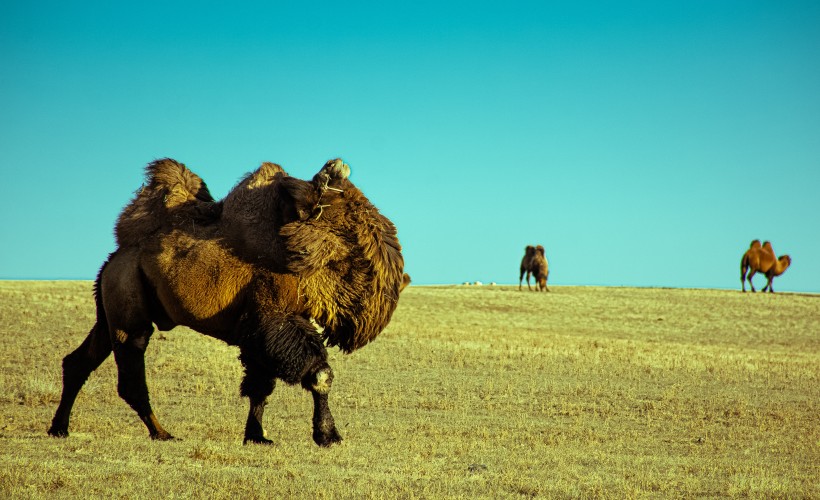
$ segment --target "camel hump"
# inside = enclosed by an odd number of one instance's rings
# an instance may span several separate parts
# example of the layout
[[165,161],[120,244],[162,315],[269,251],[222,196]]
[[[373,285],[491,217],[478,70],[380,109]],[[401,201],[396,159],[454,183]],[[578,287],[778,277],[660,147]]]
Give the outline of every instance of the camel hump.
[[750,248],[754,249],[758,249],[761,248],[761,244],[760,240],[756,239],[752,241],[750,245]]
[[[204,181],[183,164],[167,157],[148,164],[145,169],[146,181],[130,203],[122,211],[114,228],[118,246],[136,246],[147,237],[157,231],[165,225],[184,220],[194,220],[207,223],[217,219],[222,205],[215,203]],[[171,213],[176,214],[173,219]]]
[[256,189],[265,187],[273,183],[277,175],[287,176],[287,174],[281,166],[275,163],[269,162],[263,162],[258,169],[247,177],[247,189]]
[[199,176],[190,170],[183,164],[169,158],[164,158],[150,163],[146,168],[147,190],[151,193],[163,192],[165,206],[169,208],[180,205],[187,202],[196,200],[208,202],[213,202],[214,200],[205,183]]
[[769,242],[771,241],[765,241],[762,246],[762,247],[765,251],[769,253],[774,254],[774,251],[771,243]]
[[541,245],[537,245],[536,249],[537,253],[541,255],[542,257],[545,256],[545,248]]

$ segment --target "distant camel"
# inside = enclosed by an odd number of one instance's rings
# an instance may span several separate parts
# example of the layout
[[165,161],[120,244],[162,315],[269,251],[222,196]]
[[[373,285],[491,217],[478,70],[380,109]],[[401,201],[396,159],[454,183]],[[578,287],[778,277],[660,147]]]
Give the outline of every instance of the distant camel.
[[761,245],[760,240],[755,239],[751,242],[750,247],[743,256],[741,262],[741,274],[742,292],[746,291],[745,284],[747,277],[747,271],[749,271],[748,280],[752,292],[756,292],[752,282],[752,278],[758,271],[767,277],[767,285],[761,290],[764,292],[768,291],[773,294],[772,281],[774,277],[779,276],[791,265],[791,259],[789,255],[783,255],[776,258],[775,253],[770,242],[766,241]]
[[547,260],[545,256],[545,251],[543,246],[539,245],[536,247],[529,245],[525,248],[525,255],[521,261],[519,283],[519,291],[522,287],[522,282],[525,272],[529,291],[533,289],[530,286],[530,275],[532,274],[535,279],[536,285],[536,291],[549,291],[547,287],[547,281],[549,272]]

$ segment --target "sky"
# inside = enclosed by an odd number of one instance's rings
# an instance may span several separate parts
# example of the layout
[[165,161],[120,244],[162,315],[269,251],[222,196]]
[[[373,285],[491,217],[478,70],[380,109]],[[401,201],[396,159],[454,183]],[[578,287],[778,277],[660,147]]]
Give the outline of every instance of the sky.
[[308,179],[330,158],[341,157],[352,167],[351,179],[396,226],[414,284],[445,284],[469,281],[516,283],[525,245],[544,244],[550,265],[549,284],[739,289],[739,260],[752,239],[771,240],[777,253],[792,255],[792,267],[774,281],[776,291],[820,292],[820,2],[761,1],[383,2],[64,2],[11,0],[0,3],[0,279],[91,279],[114,246],[113,221],[143,181],[143,167],[156,158],[173,157],[200,175],[218,199],[264,160],[279,163],[293,176]]

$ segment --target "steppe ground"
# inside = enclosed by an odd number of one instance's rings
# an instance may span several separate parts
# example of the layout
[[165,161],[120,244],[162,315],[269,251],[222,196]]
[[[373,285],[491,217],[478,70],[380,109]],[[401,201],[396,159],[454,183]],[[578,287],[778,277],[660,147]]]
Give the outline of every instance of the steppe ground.
[[344,442],[326,450],[311,442],[311,398],[301,388],[279,385],[270,399],[264,421],[275,446],[241,445],[247,402],[238,396],[241,373],[237,349],[183,328],[154,334],[146,359],[153,404],[162,423],[180,440],[153,443],[135,413],[117,396],[113,357],[91,376],[76,404],[68,439],[49,438],[46,433],[61,390],[60,359],[80,343],[95,320],[90,282],[6,282],[0,287],[0,498],[397,498],[636,497],[820,497],[820,296],[801,294],[743,294],[739,291],[551,286],[551,294],[519,292],[516,287],[410,286],[403,294],[391,324],[374,343],[347,357],[333,349],[330,359],[336,375],[330,402]]

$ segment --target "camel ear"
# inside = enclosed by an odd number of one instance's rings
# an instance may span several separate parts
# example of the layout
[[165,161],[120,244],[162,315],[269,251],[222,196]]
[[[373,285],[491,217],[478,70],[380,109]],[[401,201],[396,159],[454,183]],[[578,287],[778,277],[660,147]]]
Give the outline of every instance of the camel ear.
[[289,271],[299,274],[310,275],[326,266],[329,262],[345,258],[349,252],[340,237],[308,222],[296,221],[285,225],[280,230],[280,235],[285,243],[287,258],[287,267]]

